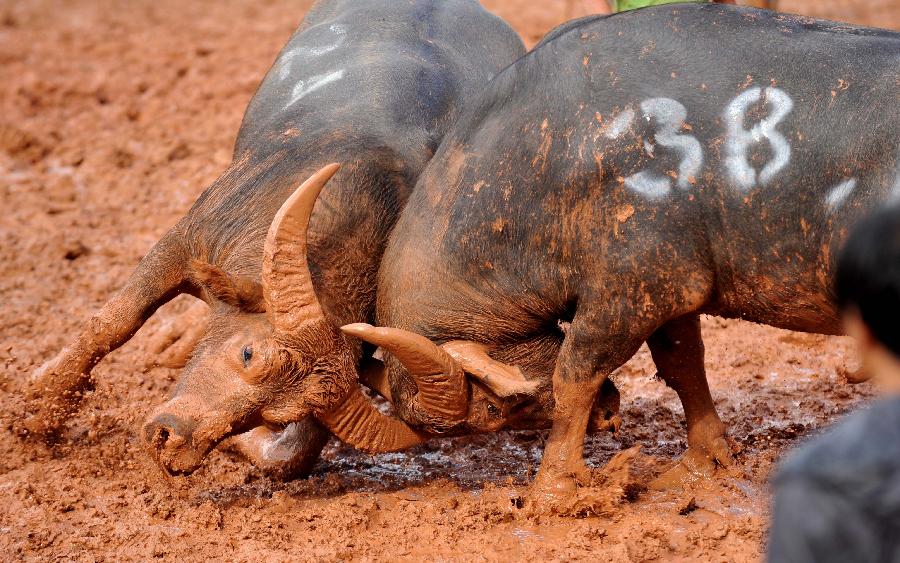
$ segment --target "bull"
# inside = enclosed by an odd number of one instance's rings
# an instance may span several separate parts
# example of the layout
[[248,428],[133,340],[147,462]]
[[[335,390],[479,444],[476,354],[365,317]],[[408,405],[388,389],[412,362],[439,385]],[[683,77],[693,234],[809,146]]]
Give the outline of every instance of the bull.
[[[120,292],[87,321],[73,342],[36,372],[25,396],[29,416],[20,424],[26,434],[51,437],[76,410],[81,395],[93,385],[91,370],[104,356],[131,338],[158,307],[183,292],[208,302],[211,318],[170,400],[153,413],[144,428],[145,439],[164,468],[171,473],[190,473],[211,449],[227,437],[246,432],[243,450],[262,462],[290,436],[288,454],[274,461],[302,473],[315,459],[329,436],[323,425],[340,437],[359,437],[376,411],[368,410],[355,380],[368,355],[359,343],[342,335],[339,325],[374,319],[376,273],[387,237],[417,179],[466,100],[474,97],[490,78],[525,51],[515,32],[473,0],[322,0],[316,3],[278,56],[246,110],[237,138],[232,165],[198,198],[186,215],[151,248]],[[317,200],[315,196],[329,178],[332,186]],[[399,424],[400,437],[410,434]],[[335,161],[347,162],[339,171]]]
[[550,33],[534,50],[498,75],[458,120],[423,173],[389,240],[378,278],[377,319],[382,327],[353,323],[343,331],[387,350],[385,386],[401,418],[426,436],[492,430],[516,425],[523,411],[542,410],[553,423],[533,489],[538,496],[565,497],[590,476],[582,455],[585,434],[596,414],[596,396],[609,375],[647,342],[660,377],[677,393],[685,411],[688,447],[680,466],[698,472],[733,462],[724,426],[716,411],[706,379],[699,314],[738,318],[791,330],[830,334],[842,332],[831,280],[836,254],[851,226],[871,211],[900,198],[900,33],[718,4],[663,6],[567,23]]

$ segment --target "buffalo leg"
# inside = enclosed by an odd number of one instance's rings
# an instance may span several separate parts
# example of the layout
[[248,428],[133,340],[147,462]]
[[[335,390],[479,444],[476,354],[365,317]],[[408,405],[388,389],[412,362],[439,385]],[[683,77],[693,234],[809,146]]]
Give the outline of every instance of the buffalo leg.
[[27,415],[20,430],[25,433],[46,438],[53,435],[77,409],[83,393],[93,387],[90,373],[93,367],[110,352],[127,342],[157,308],[178,294],[184,281],[184,267],[186,256],[183,246],[173,231],[160,240],[142,260],[122,290],[102,307],[100,311],[88,320],[74,341],[36,371],[33,375],[25,393]]
[[203,300],[198,300],[181,314],[163,324],[157,332],[153,334],[147,347],[149,355],[147,361],[147,368],[158,366],[175,369],[184,368],[196,345],[205,333],[208,327],[209,306]]
[[699,316],[689,315],[668,322],[657,330],[647,341],[659,375],[678,395],[683,407],[687,424],[689,449],[681,461],[683,468],[693,473],[708,474],[716,463],[727,466],[732,460],[731,451],[725,438],[725,426],[717,414],[708,385],[704,364],[704,346],[702,341]]
[[289,480],[308,476],[328,441],[331,434],[310,416],[301,421],[289,424],[282,430],[278,431],[262,426],[232,438],[223,447],[237,451],[268,475],[281,480]]
[[[552,501],[569,495],[575,490],[576,483],[589,481],[590,474],[583,457],[584,441],[596,395],[610,373],[634,354],[643,342],[643,337],[611,331],[603,334],[618,322],[602,314],[593,315],[579,311],[566,334],[553,375],[554,412],[552,426],[539,471],[534,484],[534,491],[539,499]],[[636,323],[631,329],[638,330]]]
[[588,431],[591,434],[605,431],[609,431],[614,433],[618,432],[622,425],[622,419],[619,413],[621,397],[617,388],[610,378],[606,378],[603,383],[599,391],[594,404],[589,422]]

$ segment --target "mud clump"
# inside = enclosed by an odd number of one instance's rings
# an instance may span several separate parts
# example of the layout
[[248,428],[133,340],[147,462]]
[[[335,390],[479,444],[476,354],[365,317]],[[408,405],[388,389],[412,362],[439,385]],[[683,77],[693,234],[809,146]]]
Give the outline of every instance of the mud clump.
[[50,148],[40,141],[34,136],[18,128],[13,125],[0,123],[0,150],[4,151],[10,156],[27,164],[36,164],[45,158],[50,152]]
[[[616,511],[621,510],[624,504],[637,501],[641,493],[648,489],[646,481],[642,480],[639,473],[646,479],[655,463],[645,461],[643,471],[638,472],[637,464],[641,446],[634,446],[614,455],[603,468],[592,472],[592,481],[589,486],[581,486],[570,503],[559,511],[559,515],[579,518],[596,517],[611,517]],[[536,507],[539,511],[542,507]]]

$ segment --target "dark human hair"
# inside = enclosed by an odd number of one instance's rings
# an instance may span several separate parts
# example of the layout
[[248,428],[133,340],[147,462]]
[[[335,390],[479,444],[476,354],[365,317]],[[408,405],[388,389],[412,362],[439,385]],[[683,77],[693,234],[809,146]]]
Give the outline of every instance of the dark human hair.
[[854,228],[838,258],[835,283],[837,301],[842,311],[856,309],[875,338],[895,355],[900,357],[900,205],[892,205],[863,220]]

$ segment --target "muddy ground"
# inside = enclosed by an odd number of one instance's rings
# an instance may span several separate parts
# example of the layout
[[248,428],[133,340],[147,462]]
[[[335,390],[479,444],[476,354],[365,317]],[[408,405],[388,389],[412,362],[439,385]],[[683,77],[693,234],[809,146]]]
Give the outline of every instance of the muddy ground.
[[[142,255],[226,166],[243,110],[261,77],[308,7],[309,1],[37,0],[0,0],[0,363],[0,559],[144,560],[149,559],[262,561],[297,560],[611,560],[690,559],[740,561],[759,559],[764,545],[768,510],[767,479],[781,454],[872,395],[867,385],[848,387],[839,375],[850,348],[844,339],[791,333],[739,322],[704,319],[708,371],[717,404],[739,451],[735,468],[693,491],[645,492],[640,485],[685,450],[685,430],[676,395],[657,380],[646,349],[613,376],[623,393],[624,428],[618,435],[591,436],[587,449],[591,465],[603,466],[617,453],[640,444],[641,454],[588,494],[579,517],[536,517],[517,507],[539,462],[545,433],[521,432],[435,442],[408,453],[369,457],[332,442],[310,479],[286,483],[272,481],[231,454],[218,452],[191,478],[166,480],[142,449],[137,432],[148,410],[167,396],[177,372],[152,366],[147,337],[190,302],[184,297],[164,308],[134,339],[95,369],[98,386],[58,446],[51,449],[20,443],[8,430],[26,376],[63,346],[84,320],[119,288]],[[529,45],[566,17],[586,14],[593,0],[486,0],[485,5],[510,21]],[[900,29],[900,0],[783,1],[784,10]]]

